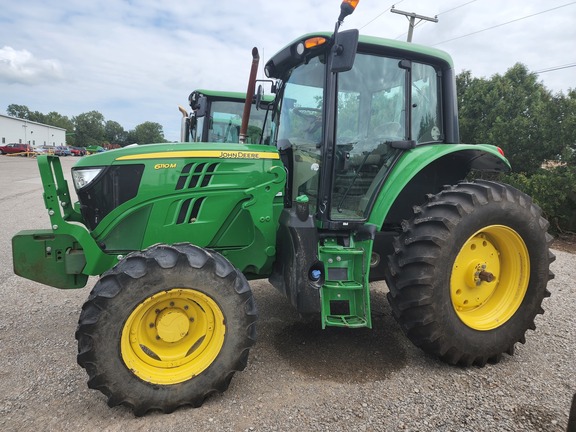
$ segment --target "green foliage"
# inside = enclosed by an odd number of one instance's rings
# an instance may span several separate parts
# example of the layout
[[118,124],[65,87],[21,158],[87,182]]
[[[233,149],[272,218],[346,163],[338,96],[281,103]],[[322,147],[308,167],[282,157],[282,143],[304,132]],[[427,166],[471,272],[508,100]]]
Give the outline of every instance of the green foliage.
[[359,101],[358,93],[353,93],[339,92],[338,97],[338,136],[341,143],[354,140],[358,133],[358,123]]
[[7,111],[6,111],[9,116],[30,120],[30,111],[27,106],[23,105],[14,104],[10,104],[7,108]]
[[74,125],[71,119],[56,112],[50,112],[44,116],[44,123],[53,126],[59,127],[71,132],[74,130]]
[[140,144],[160,143],[165,142],[162,125],[158,123],[152,122],[145,122],[137,126],[136,126],[133,132],[133,136],[136,142]]
[[512,165],[513,173],[505,177],[505,181],[528,193],[540,205],[556,232],[576,231],[576,91],[571,90],[566,94],[561,93],[554,95],[537,79],[537,75],[529,72],[524,65],[516,64],[503,75],[495,75],[489,79],[473,77],[468,70],[457,76],[461,142],[488,143],[501,146]]
[[557,139],[554,124],[558,122],[553,113],[555,99],[542,83],[537,81],[537,75],[529,72],[523,64],[516,64],[503,75],[494,75],[490,80],[473,78],[469,72],[464,72],[457,77],[461,136],[463,142],[478,143],[489,143],[501,147],[510,161],[515,172],[521,172],[529,175],[535,173],[545,160],[558,160],[561,153],[563,143]]
[[76,139],[78,143],[82,143],[83,146],[95,146],[99,145],[105,141],[105,130],[104,126],[105,122],[103,115],[97,111],[89,111],[91,112],[81,114],[74,118]]
[[124,129],[118,122],[109,120],[110,121],[106,121],[104,129],[105,137],[106,141],[111,144],[118,144],[123,146],[127,144],[127,138],[128,134]]
[[553,168],[542,169],[529,177],[523,174],[511,174],[505,177],[504,181],[529,194],[542,209],[545,215],[551,223],[551,229],[556,232],[562,232],[567,231],[576,232],[576,168],[567,166],[561,166]]
[[560,159],[568,163],[576,164],[576,90],[570,90],[567,95],[561,93],[555,97],[555,102],[552,107],[557,123],[554,130],[558,140],[564,144]]

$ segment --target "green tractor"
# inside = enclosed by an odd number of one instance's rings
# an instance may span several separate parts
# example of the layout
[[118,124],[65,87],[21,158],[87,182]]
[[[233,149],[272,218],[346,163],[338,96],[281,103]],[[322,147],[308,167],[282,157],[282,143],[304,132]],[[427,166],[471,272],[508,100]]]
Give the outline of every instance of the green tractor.
[[[181,133],[181,142],[201,142],[238,143],[240,139],[240,133],[243,111],[245,107],[246,93],[208,90],[194,90],[188,98],[192,110],[189,114],[184,108],[178,107],[183,115]],[[271,123],[267,117],[269,112],[268,105],[273,101],[273,97],[265,97],[259,99],[259,105],[250,112],[246,144],[259,143],[270,144],[271,134]]]
[[57,288],[82,288],[91,274],[100,276],[83,307],[77,328],[78,362],[89,373],[88,386],[107,395],[109,406],[127,405],[139,416],[150,410],[170,412],[184,405],[200,406],[208,395],[226,390],[235,371],[243,370],[256,337],[257,308],[247,279],[267,278],[303,316],[318,317],[319,325],[352,328],[371,327],[370,281],[386,280],[392,312],[405,334],[416,346],[450,364],[467,366],[499,361],[503,353],[513,354],[516,342],[524,343],[546,295],[552,260],[546,221],[529,196],[505,184],[485,180],[467,181],[472,173],[500,173],[511,169],[507,160],[497,146],[459,144],[454,66],[445,52],[413,44],[359,35],[357,30],[339,32],[339,26],[358,1],[344,0],[335,31],[307,34],[287,45],[266,63],[266,74],[279,82],[270,114],[271,145],[203,142],[134,146],[81,158],[71,170],[79,202],[73,203],[57,156],[38,157],[51,229],[19,232],[13,239],[13,258],[16,274]]

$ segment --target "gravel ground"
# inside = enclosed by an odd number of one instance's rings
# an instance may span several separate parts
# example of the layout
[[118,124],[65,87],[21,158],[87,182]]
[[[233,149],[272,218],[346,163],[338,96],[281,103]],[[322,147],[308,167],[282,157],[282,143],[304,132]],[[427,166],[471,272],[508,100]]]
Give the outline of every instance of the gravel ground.
[[[34,159],[0,156],[0,302],[0,430],[13,431],[73,430],[78,431],[246,431],[397,431],[566,431],[571,398],[576,391],[576,271],[576,255],[559,251],[553,267],[556,277],[548,286],[553,295],[544,304],[545,313],[536,319],[537,330],[528,332],[526,345],[517,344],[516,354],[484,368],[461,368],[448,366],[424,354],[407,340],[392,317],[385,298],[386,284],[373,284],[373,330],[319,329],[318,324],[302,322],[281,295],[265,281],[250,282],[260,311],[258,343],[251,352],[249,364],[245,371],[236,374],[227,393],[210,397],[200,409],[185,408],[168,415],[154,413],[136,419],[126,407],[108,408],[103,395],[86,387],[86,372],[76,364],[76,344],[74,334],[81,307],[96,279],[91,279],[87,288],[68,291],[47,287],[13,275],[10,239],[20,229],[49,228],[49,221],[43,205],[41,184]],[[66,174],[75,159],[65,158],[63,163]]]

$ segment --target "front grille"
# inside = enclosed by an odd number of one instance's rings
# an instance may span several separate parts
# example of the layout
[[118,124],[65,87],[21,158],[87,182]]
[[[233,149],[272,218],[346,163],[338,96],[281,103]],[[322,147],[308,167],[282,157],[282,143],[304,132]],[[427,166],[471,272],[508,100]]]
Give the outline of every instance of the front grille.
[[137,195],[139,187],[144,170],[144,164],[137,164],[133,165],[116,165],[108,167],[101,173],[87,186],[77,191],[82,215],[87,226],[90,230],[94,230],[104,217],[116,208]]

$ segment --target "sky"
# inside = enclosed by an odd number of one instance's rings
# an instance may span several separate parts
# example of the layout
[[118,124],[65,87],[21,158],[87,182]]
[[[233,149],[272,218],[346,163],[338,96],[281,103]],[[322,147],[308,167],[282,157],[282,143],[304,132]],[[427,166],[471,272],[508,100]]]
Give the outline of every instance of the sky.
[[[253,47],[258,47],[261,57],[259,78],[264,78],[263,66],[270,56],[298,37],[309,32],[332,30],[340,11],[340,0],[315,2],[307,0],[215,0],[208,2],[163,0],[74,0],[58,1],[34,0],[18,1],[0,0],[0,113],[5,114],[9,104],[26,105],[30,110],[45,113],[53,111],[71,117],[95,110],[129,130],[146,121],[162,124],[166,140],[179,141],[181,115],[178,111],[178,104],[188,108],[187,97],[195,89],[246,91]],[[525,64],[531,72],[538,72],[538,78],[553,93],[576,89],[576,0],[437,0],[433,2],[422,0],[360,0],[355,12],[345,20],[342,29],[358,28],[362,34],[406,41],[409,22],[407,18],[389,11],[393,5],[399,10],[439,19],[438,23],[422,22],[414,29],[413,42],[446,50],[453,58],[457,74],[467,69],[476,77],[490,78],[495,74],[503,74],[518,61]]]

